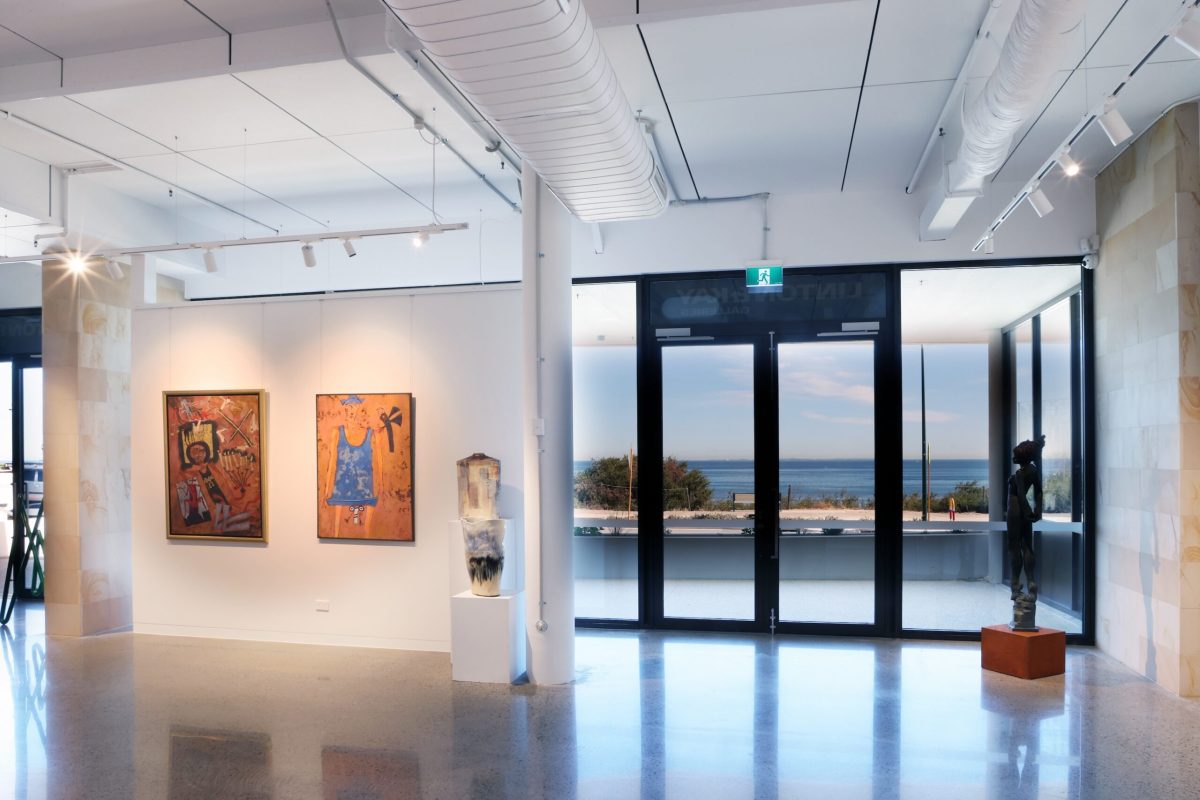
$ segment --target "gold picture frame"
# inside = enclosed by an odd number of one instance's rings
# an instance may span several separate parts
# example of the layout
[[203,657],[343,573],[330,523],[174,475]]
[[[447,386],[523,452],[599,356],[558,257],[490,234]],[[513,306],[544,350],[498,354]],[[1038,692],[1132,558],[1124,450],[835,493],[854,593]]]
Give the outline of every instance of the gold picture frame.
[[266,428],[266,393],[262,390],[228,390],[220,391],[163,391],[166,522],[168,539],[255,542],[267,543]]

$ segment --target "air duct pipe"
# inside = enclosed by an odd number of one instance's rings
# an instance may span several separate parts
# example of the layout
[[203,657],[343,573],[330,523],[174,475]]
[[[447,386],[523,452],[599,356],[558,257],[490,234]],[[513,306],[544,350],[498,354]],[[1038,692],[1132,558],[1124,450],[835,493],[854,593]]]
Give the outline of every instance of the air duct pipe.
[[921,240],[940,240],[949,237],[976,198],[982,195],[984,181],[1002,165],[1008,154],[1014,135],[1033,115],[1057,69],[1063,39],[1078,26],[1086,6],[1085,0],[1022,0],[1002,49],[997,65],[979,94],[964,108],[962,140],[956,158],[945,166],[941,182],[921,217]]
[[667,206],[667,187],[646,140],[580,0],[447,0],[433,4],[426,0],[389,0],[389,4],[429,57],[542,179],[559,200],[580,219],[592,222],[649,217],[662,213]]

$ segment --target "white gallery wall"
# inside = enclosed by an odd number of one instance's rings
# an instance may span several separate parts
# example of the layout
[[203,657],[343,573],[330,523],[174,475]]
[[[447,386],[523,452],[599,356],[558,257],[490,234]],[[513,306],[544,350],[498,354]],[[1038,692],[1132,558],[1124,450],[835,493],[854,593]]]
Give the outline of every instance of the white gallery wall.
[[[501,514],[514,519],[522,516],[521,296],[519,289],[504,287],[461,290],[378,293],[366,296],[219,302],[137,309],[133,319],[132,427],[134,624],[135,632],[448,651],[450,571],[466,567],[449,559],[447,521],[457,517],[456,460],[480,450],[502,461]],[[163,390],[261,389],[267,391],[266,466],[268,544],[169,540],[165,537]],[[414,478],[416,533],[413,544],[319,540],[316,534],[315,395],[346,393],[411,392],[414,397]],[[316,612],[316,600],[329,600],[329,612]]]

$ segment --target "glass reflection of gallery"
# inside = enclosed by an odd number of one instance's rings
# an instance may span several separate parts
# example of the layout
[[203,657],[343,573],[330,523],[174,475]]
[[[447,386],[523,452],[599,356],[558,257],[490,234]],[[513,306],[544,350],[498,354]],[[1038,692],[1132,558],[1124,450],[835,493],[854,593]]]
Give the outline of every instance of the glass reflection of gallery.
[[1040,624],[1065,629],[1075,642],[1092,642],[1094,546],[1088,534],[1090,489],[1087,337],[1091,276],[1076,260],[1050,259],[1035,262],[785,270],[781,292],[748,292],[743,270],[577,282],[574,288],[575,548],[576,613],[580,625],[793,633],[970,638],[983,626],[1010,619],[1009,560],[1003,516],[1012,445],[1045,433],[1042,465],[1047,507],[1037,530]]
[[11,586],[5,587],[6,610],[14,592],[19,599],[41,594],[41,547],[36,547],[36,563],[28,544],[35,532],[44,537],[44,526],[40,514],[44,488],[42,407],[43,377],[41,362],[41,313],[39,309],[0,311],[0,522],[3,526],[4,565],[24,563],[26,569],[13,571]]

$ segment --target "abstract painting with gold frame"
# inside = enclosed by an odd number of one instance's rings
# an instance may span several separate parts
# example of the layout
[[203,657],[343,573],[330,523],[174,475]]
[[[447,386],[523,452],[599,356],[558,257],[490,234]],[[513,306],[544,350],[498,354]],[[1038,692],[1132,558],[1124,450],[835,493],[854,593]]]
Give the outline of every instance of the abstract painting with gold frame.
[[413,395],[405,393],[381,393],[377,394],[323,394],[316,397],[317,446],[318,538],[414,542],[412,445],[413,437]]
[[260,389],[204,392],[164,391],[164,412],[166,463],[167,538],[265,542],[267,538],[266,511],[266,492],[264,480],[265,444],[265,395]]

